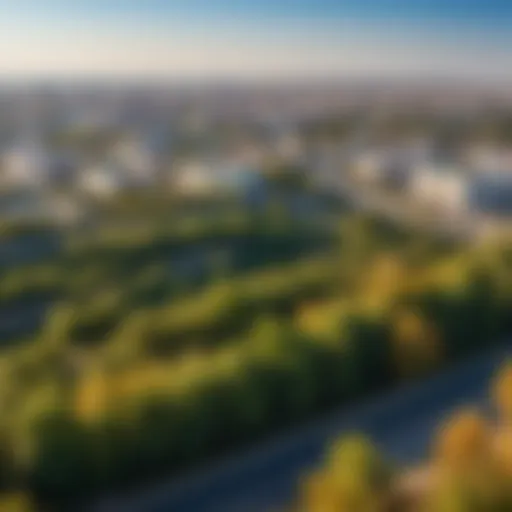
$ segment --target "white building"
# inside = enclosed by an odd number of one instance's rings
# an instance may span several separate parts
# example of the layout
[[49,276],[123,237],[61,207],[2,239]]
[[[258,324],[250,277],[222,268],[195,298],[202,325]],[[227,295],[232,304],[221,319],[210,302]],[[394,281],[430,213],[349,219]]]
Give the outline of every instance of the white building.
[[370,151],[357,156],[354,160],[352,167],[356,177],[364,181],[371,182],[375,182],[380,180],[385,167],[384,159],[382,153],[376,150]]
[[145,188],[155,186],[160,170],[159,154],[142,140],[135,137],[130,137],[122,140],[112,147],[106,160],[83,170],[78,179],[78,185],[81,190],[93,195],[104,197],[111,196],[124,190]]
[[42,144],[35,142],[25,142],[8,148],[0,157],[1,178],[4,185],[8,187],[33,188],[37,189],[46,186],[69,185],[74,179],[75,173],[79,167],[79,159],[74,155],[70,153],[47,151]]
[[109,159],[112,164],[121,168],[135,180],[139,181],[141,184],[146,183],[148,184],[155,179],[158,169],[158,163],[157,155],[150,149],[148,145],[135,138],[128,138],[121,141],[114,146],[110,152]]
[[51,171],[51,160],[49,156],[42,146],[34,142],[16,145],[10,148],[2,155],[2,175],[4,183],[8,186],[32,187],[37,188],[47,183],[50,177]]
[[213,171],[211,167],[206,164],[198,162],[190,162],[178,168],[171,177],[173,190],[180,194],[187,195],[206,195],[212,192],[216,187],[216,183],[213,176]]
[[264,180],[260,173],[249,167],[229,162],[207,162],[193,161],[185,164],[180,167],[173,173],[171,184],[174,191],[179,194],[189,196],[203,196],[219,194],[236,195],[244,194],[259,187]]
[[110,197],[125,189],[131,187],[132,183],[128,176],[118,167],[109,163],[100,164],[84,169],[79,175],[77,184],[80,190],[86,193],[99,197]]
[[398,187],[403,187],[408,179],[411,169],[417,161],[413,153],[409,153],[390,149],[385,150],[381,149],[377,149],[363,153],[355,158],[352,167],[354,173],[357,179],[370,183],[376,183]]
[[468,174],[461,169],[447,166],[424,165],[415,169],[411,176],[409,184],[409,190],[412,197],[423,203],[443,211],[459,212],[463,211],[468,207],[469,193],[471,184],[471,180]]

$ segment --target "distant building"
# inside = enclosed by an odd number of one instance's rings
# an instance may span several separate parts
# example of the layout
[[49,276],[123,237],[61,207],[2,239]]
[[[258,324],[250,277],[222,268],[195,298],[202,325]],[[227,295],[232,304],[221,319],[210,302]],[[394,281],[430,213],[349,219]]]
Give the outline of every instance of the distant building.
[[384,161],[381,154],[377,151],[369,151],[355,157],[352,167],[354,173],[357,178],[367,182],[376,182],[380,179],[384,170]]
[[492,173],[505,173],[512,172],[512,149],[508,148],[502,148],[491,145],[476,145],[468,148],[464,154],[464,159],[470,167],[477,169],[481,172]]
[[391,150],[375,150],[358,155],[351,166],[356,177],[362,181],[400,188],[404,186],[409,177],[409,174],[415,160],[408,155],[404,153]]
[[99,196],[109,196],[128,189],[137,189],[155,186],[164,166],[162,144],[158,145],[158,141],[151,138],[145,139],[138,137],[132,136],[123,139],[114,145],[110,150],[105,161],[83,170],[80,174],[78,182],[79,188],[91,194]]
[[40,144],[33,142],[28,143],[22,143],[7,149],[2,156],[2,172],[4,184],[11,186],[34,187],[39,187],[47,183],[50,177],[51,171],[51,161],[49,155]]
[[65,187],[73,185],[76,179],[76,175],[81,166],[81,159],[71,152],[59,152],[52,157],[49,171],[51,183],[56,186],[65,186]]
[[144,182],[148,184],[155,179],[159,165],[157,155],[150,146],[140,139],[132,138],[128,138],[117,143],[111,150],[109,154],[109,160],[114,165],[123,169],[125,173],[131,175],[133,179],[138,181],[142,184]]
[[212,169],[208,165],[198,162],[189,162],[179,167],[173,173],[171,177],[171,185],[174,191],[183,195],[203,195],[211,193],[216,187],[216,183],[214,178]]
[[172,178],[172,187],[175,192],[182,195],[191,196],[226,195],[256,197],[264,188],[265,181],[262,174],[248,167],[229,163],[189,162],[175,171]]
[[73,182],[75,173],[79,166],[78,159],[71,154],[47,151],[43,145],[36,142],[22,143],[9,148],[0,156],[0,167],[3,184],[9,187],[36,188],[47,186],[69,185]]
[[240,165],[252,168],[260,168],[269,157],[269,153],[268,148],[265,147],[252,141],[250,141],[240,145],[230,152],[230,156],[229,158],[240,163]]
[[104,163],[95,165],[85,169],[81,172],[77,183],[80,190],[89,194],[100,197],[108,197],[114,195],[124,189],[128,188],[132,183],[128,176],[117,166],[109,163]]
[[85,213],[79,202],[70,197],[55,194],[48,190],[44,191],[33,188],[31,189],[20,189],[4,193],[0,197],[0,214],[3,218],[16,221],[48,221],[61,224],[72,223],[80,219]]
[[508,216],[512,215],[512,174],[507,174],[496,172],[486,172],[474,176],[471,185],[469,199],[471,209],[477,212],[492,215],[504,215]]
[[303,145],[298,135],[292,132],[280,134],[276,140],[275,148],[277,156],[284,160],[293,162],[299,159],[303,156]]
[[411,176],[409,187],[409,191],[413,198],[424,203],[441,210],[454,211],[461,211],[467,208],[468,204],[471,181],[469,174],[462,169],[449,166],[425,165],[415,169]]

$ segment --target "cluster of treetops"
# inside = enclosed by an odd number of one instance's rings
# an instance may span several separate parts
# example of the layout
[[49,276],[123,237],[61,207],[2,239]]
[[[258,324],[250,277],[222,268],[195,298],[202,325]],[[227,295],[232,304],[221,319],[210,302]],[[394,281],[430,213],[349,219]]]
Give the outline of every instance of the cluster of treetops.
[[307,144],[349,141],[362,134],[363,127],[367,142],[390,143],[414,137],[431,137],[443,143],[440,144],[448,150],[472,143],[482,142],[506,146],[512,142],[512,112],[508,109],[497,110],[492,108],[483,109],[476,115],[472,116],[462,113],[420,109],[375,115],[375,108],[360,109],[344,113],[335,112],[331,115],[303,122],[299,127],[299,132]]
[[76,306],[65,303],[53,309],[41,333],[29,342],[4,349],[0,357],[0,448],[0,483],[8,500],[18,492],[30,499],[38,511],[76,510],[94,498],[166,475],[178,474],[215,456],[265,437],[322,411],[339,406],[405,379],[421,377],[452,361],[499,342],[510,329],[510,301],[512,297],[512,244],[496,244],[483,247],[458,247],[403,230],[378,219],[348,215],[339,232],[339,243],[323,254],[222,279],[183,298],[162,305],[134,309],[106,333],[98,327],[76,337]]
[[300,484],[298,497],[293,509],[302,512],[506,512],[512,510],[512,363],[507,363],[498,373],[492,385],[490,394],[494,413],[486,416],[476,407],[465,407],[456,411],[440,425],[432,440],[431,453],[420,468],[404,468],[388,459],[365,437],[357,434],[343,437],[332,444],[321,468],[310,473]]
[[[344,211],[343,201],[325,197],[320,191],[302,191],[325,206],[322,212],[315,211],[309,218],[298,218],[280,201],[281,195],[258,211],[238,201],[218,200],[185,201],[171,200],[168,195],[145,194],[119,198],[111,204],[98,206],[93,218],[84,225],[65,232],[40,223],[23,223],[2,221],[1,227],[1,241],[6,255],[11,253],[11,262],[0,262],[0,305],[41,300],[61,300],[83,295],[90,304],[95,302],[88,290],[107,280],[114,286],[123,286],[123,296],[131,295],[138,306],[143,305],[145,297],[137,297],[137,290],[127,294],[126,283],[138,281],[134,277],[139,276],[140,287],[151,289],[153,280],[169,290],[176,290],[179,284],[181,294],[198,281],[203,284],[219,274],[228,274],[238,271],[297,258],[297,256],[324,248],[333,241],[332,223],[326,223],[326,215],[334,218]],[[185,276],[176,262],[197,257],[197,253],[211,254],[210,261],[204,262],[205,271],[195,276]],[[283,195],[291,194],[292,184],[273,185],[273,191],[284,189]],[[215,254],[224,252],[236,253],[229,263],[224,262]],[[38,262],[28,265],[16,264],[16,254],[23,256],[19,260],[33,260]],[[280,173],[280,179],[286,181],[286,173]],[[155,289],[155,301],[160,294]]]
[[[235,277],[256,269],[279,264],[324,251],[338,239],[338,233],[331,227],[320,228],[303,222],[281,224],[267,221],[245,212],[231,212],[225,215],[210,216],[203,214],[176,222],[126,222],[122,227],[115,223],[87,233],[66,236],[59,247],[42,262],[25,265],[8,266],[1,271],[0,296],[0,307],[10,310],[41,306],[44,310],[49,304],[65,302],[73,306],[76,313],[76,340],[91,337],[86,331],[94,331],[94,338],[101,339],[100,332],[108,333],[133,309],[164,305],[178,298],[182,299],[214,282]],[[54,234],[40,230],[39,232],[17,234],[12,236],[4,235],[3,242],[14,251],[38,251],[39,246],[46,255],[45,245],[54,245]],[[18,341],[14,338],[3,342]]]

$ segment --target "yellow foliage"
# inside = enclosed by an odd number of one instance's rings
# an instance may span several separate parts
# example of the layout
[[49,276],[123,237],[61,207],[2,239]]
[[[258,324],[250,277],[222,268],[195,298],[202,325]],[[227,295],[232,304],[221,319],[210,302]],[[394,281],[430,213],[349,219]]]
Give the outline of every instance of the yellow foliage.
[[495,435],[494,450],[495,459],[500,467],[506,475],[512,476],[512,430],[508,427],[501,427]]
[[417,312],[410,310],[403,309],[395,313],[393,321],[393,329],[392,336],[396,359],[399,372],[404,376],[415,376],[429,370],[434,366],[440,363],[442,356],[442,347],[440,337],[435,327]]
[[172,361],[150,362],[123,371],[111,376],[109,380],[109,395],[115,404],[141,399],[148,395],[157,395],[162,393],[172,396],[191,389],[196,384],[202,380],[210,378],[215,372],[224,375],[234,375],[241,365],[241,360],[237,351],[228,346],[214,354],[198,351],[191,351]]
[[396,255],[390,254],[386,254],[378,258],[372,266],[370,271],[367,275],[363,288],[364,293],[374,293],[386,296],[395,293],[404,286],[408,279],[408,273],[405,265]]
[[78,385],[75,394],[75,412],[78,418],[87,422],[96,421],[109,406],[111,394],[111,384],[105,374],[100,370],[95,370],[87,374]]
[[441,286],[448,288],[453,287],[458,287],[464,284],[468,273],[471,260],[465,252],[446,259],[429,267],[422,277],[422,284],[424,288],[428,288],[430,285]]
[[299,309],[296,315],[296,324],[299,330],[309,334],[322,336],[332,334],[339,325],[341,316],[346,308],[346,300],[337,298],[330,300],[326,300],[321,302],[304,304]]
[[32,505],[30,499],[26,495],[22,494],[11,494],[4,497],[0,497],[0,511],[5,512],[30,512],[35,510]]
[[341,494],[338,488],[332,486],[324,473],[318,472],[309,476],[305,481],[303,485],[298,507],[300,512],[338,512],[342,510],[341,505]]
[[439,464],[450,469],[463,470],[472,467],[480,467],[490,459],[491,453],[491,438],[487,423],[478,411],[474,409],[466,409],[454,414],[440,429],[435,444],[435,456]]
[[300,512],[380,512],[385,510],[386,499],[382,494],[369,486],[367,482],[358,478],[349,472],[342,478],[331,472],[317,472],[310,476],[302,487],[302,492],[298,508]]

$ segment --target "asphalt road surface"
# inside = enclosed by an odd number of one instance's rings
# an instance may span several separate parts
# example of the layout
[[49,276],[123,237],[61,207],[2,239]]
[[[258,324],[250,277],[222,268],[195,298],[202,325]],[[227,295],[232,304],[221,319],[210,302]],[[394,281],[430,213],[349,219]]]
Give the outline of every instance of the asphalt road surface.
[[428,453],[431,438],[437,426],[450,410],[465,403],[485,403],[489,380],[502,360],[512,353],[512,348],[506,347],[462,363],[430,379],[380,396],[365,403],[328,416],[309,425],[222,462],[199,473],[187,476],[178,481],[163,483],[136,495],[117,497],[101,504],[95,511],[110,512],[268,512],[286,504],[293,498],[298,479],[309,468],[319,462],[329,441],[340,434],[359,431],[369,435],[378,446],[399,462],[412,465]]

